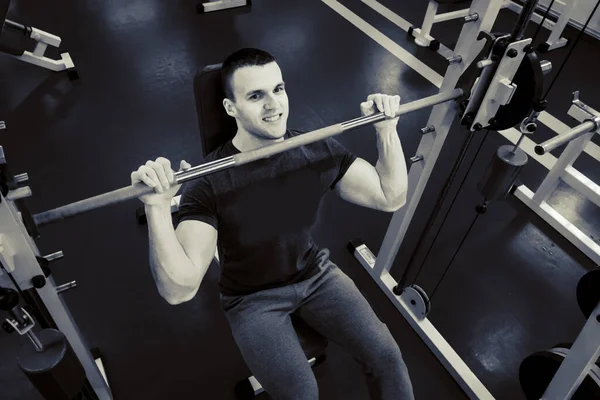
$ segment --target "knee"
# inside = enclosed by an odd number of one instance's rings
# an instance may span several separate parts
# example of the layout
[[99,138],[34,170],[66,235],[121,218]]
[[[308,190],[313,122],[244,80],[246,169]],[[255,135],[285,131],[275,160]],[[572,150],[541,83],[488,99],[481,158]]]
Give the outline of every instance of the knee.
[[275,400],[314,400],[319,398],[319,393],[317,384],[315,380],[311,380],[307,381],[297,381],[293,384],[289,385],[281,389],[285,392],[281,393],[275,393],[267,391],[271,397]]
[[378,369],[382,369],[388,371],[393,371],[395,372],[404,371],[406,368],[402,353],[397,343],[393,340],[389,340],[379,345],[375,351],[374,350],[375,363]]

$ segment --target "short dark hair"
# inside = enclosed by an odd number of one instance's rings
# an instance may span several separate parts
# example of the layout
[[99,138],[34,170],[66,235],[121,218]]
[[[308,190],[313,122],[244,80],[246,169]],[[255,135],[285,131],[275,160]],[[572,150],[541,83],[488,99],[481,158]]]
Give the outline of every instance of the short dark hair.
[[250,66],[261,66],[275,61],[275,58],[269,53],[263,50],[254,48],[242,48],[229,55],[222,64],[221,71],[221,82],[226,98],[235,101],[232,85],[232,78],[235,71],[240,68]]

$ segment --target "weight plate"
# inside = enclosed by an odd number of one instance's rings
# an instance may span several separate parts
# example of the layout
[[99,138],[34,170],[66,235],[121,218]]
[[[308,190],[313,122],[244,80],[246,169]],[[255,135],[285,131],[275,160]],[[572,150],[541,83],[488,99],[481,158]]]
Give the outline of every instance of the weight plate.
[[[550,351],[543,351],[535,353],[524,359],[519,368],[519,378],[522,389],[525,395],[528,400],[539,400],[543,395],[546,389],[559,368],[564,358],[562,355],[556,354]],[[583,381],[573,396],[571,400],[587,400],[600,399],[600,387],[596,381],[588,375]],[[571,347],[569,344],[561,344],[561,348]]]
[[578,283],[576,291],[577,301],[580,308],[586,319],[589,317],[600,301],[600,268],[595,269],[590,271],[583,276]]
[[535,52],[531,52],[525,56],[514,77],[513,82],[517,87],[510,102],[507,105],[501,106],[496,114],[494,124],[490,124],[489,129],[496,130],[504,130],[518,125],[529,115],[533,102],[541,100],[544,81],[544,75],[538,58]]

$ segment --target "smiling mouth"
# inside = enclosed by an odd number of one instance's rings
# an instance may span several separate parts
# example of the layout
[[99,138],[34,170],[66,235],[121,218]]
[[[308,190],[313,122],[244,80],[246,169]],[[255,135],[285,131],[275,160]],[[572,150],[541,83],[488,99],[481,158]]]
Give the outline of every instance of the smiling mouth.
[[274,116],[268,117],[263,118],[263,121],[268,122],[275,122],[281,119],[282,115],[282,113]]

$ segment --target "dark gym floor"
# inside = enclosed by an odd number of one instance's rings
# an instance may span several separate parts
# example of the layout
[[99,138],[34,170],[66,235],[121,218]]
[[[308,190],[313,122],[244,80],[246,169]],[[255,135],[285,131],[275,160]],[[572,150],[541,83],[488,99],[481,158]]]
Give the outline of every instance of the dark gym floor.
[[[59,5],[31,0],[14,0],[8,18],[60,35],[82,78],[72,84],[64,73],[55,73],[0,55],[0,118],[9,126],[0,139],[13,172],[28,172],[33,196],[26,201],[34,213],[128,185],[130,173],[147,160],[163,155],[177,163],[184,158],[193,165],[203,162],[192,88],[193,75],[201,66],[219,62],[239,47],[259,47],[274,53],[283,71],[291,103],[290,128],[312,129],[358,117],[360,104],[370,92],[401,94],[405,103],[437,92],[436,88],[322,2],[254,0],[253,7],[198,15],[192,0],[64,1]],[[116,399],[233,399],[234,383],[249,375],[218,304],[218,268],[214,263],[194,300],[173,308],[159,297],[149,271],[147,230],[135,222],[135,211],[142,203],[135,201],[102,209],[44,228],[38,244],[43,255],[63,249],[66,258],[51,265],[56,284],[76,280],[79,287],[62,295],[90,346],[102,351],[108,376]],[[573,342],[585,321],[574,299],[577,280],[595,265],[516,198],[492,204],[487,214],[481,216],[432,301],[431,321],[497,399],[523,399],[517,376],[520,362],[532,352],[547,349],[560,342]],[[462,399],[467,397],[345,247],[350,239],[360,237],[376,255],[392,215],[355,206],[329,194],[323,202],[314,235],[319,245],[330,248],[332,259],[357,283],[398,341],[410,371],[417,399]],[[417,283],[431,293],[475,214],[473,210],[480,200],[475,187],[495,148],[508,142],[500,134],[490,131]],[[600,109],[594,68],[600,60],[600,44],[584,36],[549,97],[549,113],[573,126],[567,112],[573,90],[581,90],[582,101]],[[322,399],[362,400],[369,398],[359,367],[345,351],[332,343],[327,350],[328,360],[315,369]],[[391,274],[399,279],[466,131],[455,126]],[[16,352],[26,339],[0,331],[0,397],[4,400],[32,400],[41,398],[17,367]],[[446,65],[439,56],[416,46],[399,28],[358,0],[347,0],[343,4],[442,75]],[[562,185],[549,202],[569,214],[598,242],[599,209],[571,189]],[[355,154],[375,164],[377,157],[375,137],[371,127],[346,133],[338,139]],[[402,116],[398,128],[407,158],[415,154],[419,138],[418,130],[426,124],[429,109]],[[381,0],[382,4],[417,26],[422,21],[427,2]],[[434,26],[432,34],[452,49],[461,26],[455,21]],[[535,191],[547,170],[531,159],[520,180]],[[584,153],[574,166],[599,183],[595,160]],[[450,194],[454,194],[484,135],[483,131],[475,140]],[[494,31],[510,31],[517,14],[503,10]],[[553,77],[568,50],[560,49],[543,56],[554,63]],[[544,126],[532,139],[538,143],[552,136]],[[420,248],[421,258],[433,235],[429,235]],[[569,27],[565,35],[574,38],[576,31]],[[417,263],[409,276],[412,282]]]

